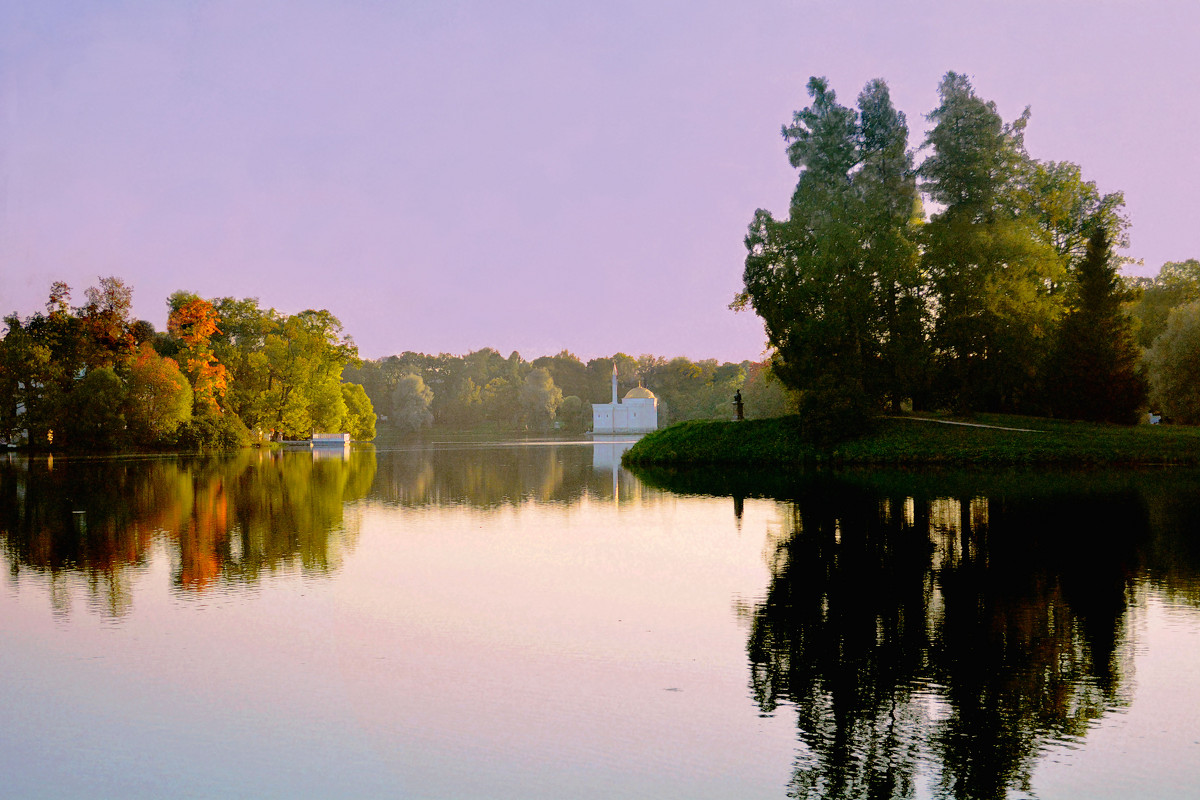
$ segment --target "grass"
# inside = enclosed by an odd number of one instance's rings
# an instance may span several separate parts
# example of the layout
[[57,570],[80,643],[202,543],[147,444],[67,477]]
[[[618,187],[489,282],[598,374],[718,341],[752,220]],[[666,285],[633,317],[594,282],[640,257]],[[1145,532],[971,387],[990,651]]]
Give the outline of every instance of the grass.
[[[1121,426],[994,414],[980,414],[964,418],[913,416],[880,419],[863,435],[828,446],[817,446],[803,439],[799,416],[739,422],[717,421],[688,421],[645,436],[623,458],[628,465],[761,467],[809,464],[992,466],[1049,465],[1130,465],[1175,464],[1200,465],[1200,428],[1181,426]],[[1012,428],[1029,428],[1036,433],[942,424],[932,420],[955,421]]]

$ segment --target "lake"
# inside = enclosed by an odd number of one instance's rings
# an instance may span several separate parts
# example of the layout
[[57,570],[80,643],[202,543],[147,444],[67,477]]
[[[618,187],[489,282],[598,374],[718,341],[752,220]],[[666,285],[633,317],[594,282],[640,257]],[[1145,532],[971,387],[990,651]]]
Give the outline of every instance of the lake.
[[618,465],[623,442],[432,443],[393,450],[247,452],[223,458],[76,458],[0,454],[0,794],[5,797],[786,798],[1192,798],[1200,788],[1200,473],[1193,470],[1094,471],[746,473],[648,471],[635,476]]

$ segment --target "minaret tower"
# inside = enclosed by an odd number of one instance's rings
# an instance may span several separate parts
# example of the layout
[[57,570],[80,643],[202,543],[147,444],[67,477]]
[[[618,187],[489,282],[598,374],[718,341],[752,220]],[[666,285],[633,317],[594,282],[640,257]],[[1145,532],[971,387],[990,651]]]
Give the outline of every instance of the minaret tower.
[[612,403],[615,407],[619,402],[618,397],[618,372],[616,363],[614,359],[612,378]]

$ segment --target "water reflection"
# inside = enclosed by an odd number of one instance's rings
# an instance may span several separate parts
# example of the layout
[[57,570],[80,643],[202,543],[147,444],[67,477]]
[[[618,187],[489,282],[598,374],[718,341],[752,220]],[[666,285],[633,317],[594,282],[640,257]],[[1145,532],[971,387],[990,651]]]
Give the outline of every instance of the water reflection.
[[[786,704],[795,708],[800,745],[788,796],[815,798],[1002,798],[1031,791],[1033,769],[1046,747],[1080,741],[1103,714],[1129,704],[1134,678],[1129,618],[1149,590],[1200,606],[1200,548],[1188,534],[1200,519],[1200,481],[1194,473],[1134,474],[1080,476],[881,476],[815,477],[779,483],[777,477],[757,476],[790,500],[790,520],[769,550],[772,578],[765,600],[738,609],[749,624],[748,650],[753,697],[763,714],[773,714]],[[748,476],[658,473],[646,477],[667,488],[732,494],[736,509],[755,484]]]
[[199,593],[224,584],[255,582],[273,570],[295,566],[319,574],[336,567],[342,552],[357,536],[356,512],[345,504],[364,498],[407,507],[462,506],[485,509],[519,506],[526,502],[571,505],[583,500],[630,505],[657,496],[619,466],[620,454],[630,443],[551,442],[421,447],[377,453],[373,450],[247,451],[231,457],[197,458],[60,459],[6,456],[0,462],[0,542],[15,579],[25,570],[47,576],[55,609],[64,614],[69,607],[66,577],[84,577],[89,595],[107,615],[121,615],[131,604],[130,579],[149,562],[152,548],[165,545],[170,554],[173,588],[182,593]]
[[378,473],[371,499],[402,507],[466,506],[485,510],[519,506],[528,502],[569,506],[585,500],[628,505],[643,502],[661,493],[648,489],[620,464],[620,456],[633,441],[506,443],[416,446],[399,450],[378,452]]
[[172,582],[179,592],[202,592],[224,581],[255,582],[263,573],[297,564],[304,570],[322,572],[336,565],[341,548],[353,544],[357,524],[346,516],[345,503],[365,496],[375,476],[374,455],[369,450],[335,458],[316,458],[310,453],[269,453],[248,451],[231,458],[187,459],[7,459],[0,464],[0,540],[14,580],[26,570],[49,576],[53,603],[62,612],[68,605],[63,578],[70,573],[85,576],[90,593],[108,614],[121,615],[130,605],[129,576],[147,563],[151,548],[162,542],[172,550]]

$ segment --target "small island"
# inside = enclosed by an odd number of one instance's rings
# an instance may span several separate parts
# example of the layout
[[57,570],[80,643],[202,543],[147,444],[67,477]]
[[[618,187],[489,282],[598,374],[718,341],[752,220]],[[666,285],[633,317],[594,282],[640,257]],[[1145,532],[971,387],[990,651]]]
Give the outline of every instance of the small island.
[[[803,464],[1085,465],[1200,464],[1199,422],[1200,262],[1166,263],[1155,280],[1122,277],[1130,224],[1121,192],[1101,193],[1075,163],[1035,159],[1024,147],[1029,111],[1007,123],[962,74],[947,72],[939,87],[940,104],[926,116],[931,125],[919,151],[911,148],[906,117],[893,106],[886,81],[869,81],[853,106],[842,105],[826,78],[813,76],[808,85],[811,103],[782,128],[790,164],[800,171],[785,216],[758,209],[746,232],[743,286],[730,307],[755,312],[765,323],[771,372],[794,399],[795,416],[682,423],[648,435],[623,456],[627,465],[785,467]],[[747,402],[747,417],[765,416]]]
[[800,416],[744,421],[694,421],[681,423],[643,437],[624,455],[623,464],[637,467],[656,466],[669,467],[734,466],[744,468],[774,468],[807,465],[885,465],[990,466],[1042,465],[1072,466],[1089,465],[1200,465],[1200,429],[1190,426],[1139,425],[1131,426],[978,413],[968,419],[915,415],[877,418],[862,435],[833,442],[821,442],[808,433]]

